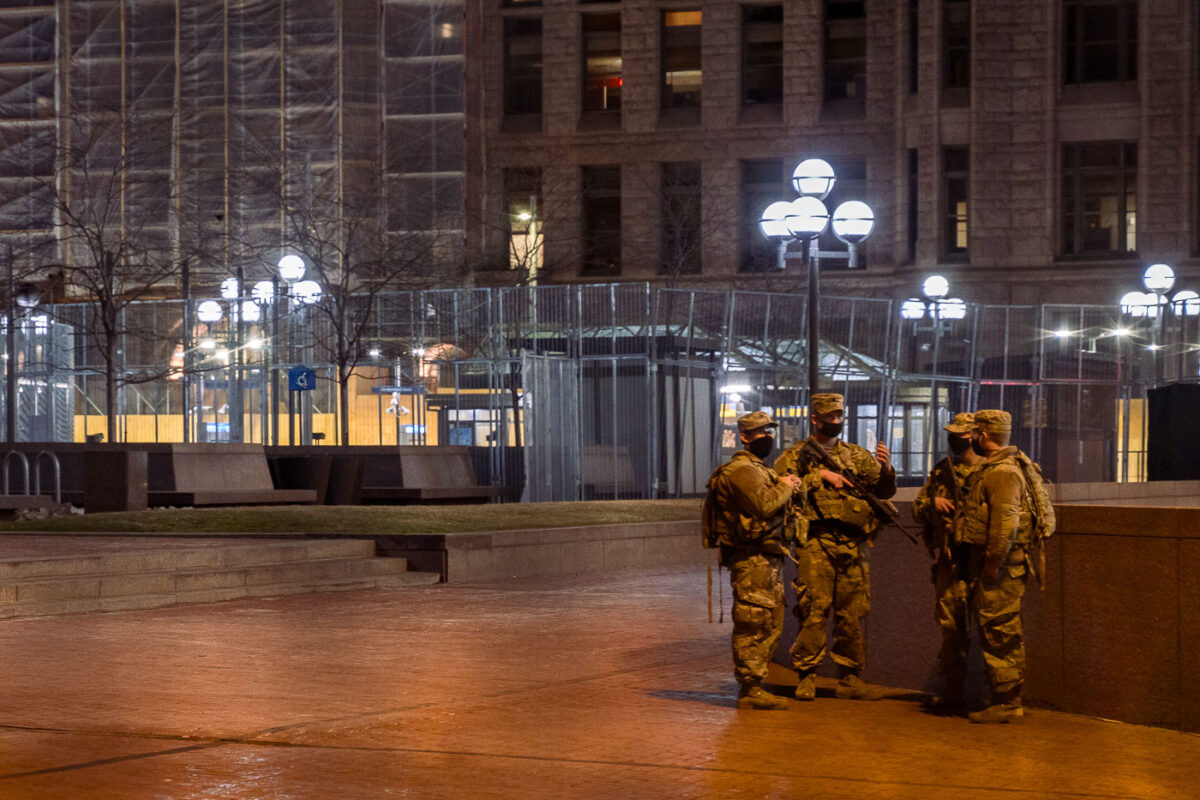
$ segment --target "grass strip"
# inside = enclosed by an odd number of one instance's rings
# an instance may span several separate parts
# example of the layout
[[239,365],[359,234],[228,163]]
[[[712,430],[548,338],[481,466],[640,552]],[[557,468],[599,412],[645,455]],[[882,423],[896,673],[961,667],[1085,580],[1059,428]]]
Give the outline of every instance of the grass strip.
[[79,532],[241,533],[260,532],[335,533],[438,533],[567,527],[699,519],[700,499],[589,501],[580,502],[447,505],[366,506],[299,506],[157,509],[134,512],[116,512],[65,516],[39,520],[22,520],[0,523],[0,531]]

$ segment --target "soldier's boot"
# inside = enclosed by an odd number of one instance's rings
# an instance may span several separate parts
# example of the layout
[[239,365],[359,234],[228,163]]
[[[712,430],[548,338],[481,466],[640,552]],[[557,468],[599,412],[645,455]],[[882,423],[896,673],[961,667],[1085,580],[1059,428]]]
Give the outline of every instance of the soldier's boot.
[[790,706],[787,699],[767,692],[758,685],[745,684],[740,687],[737,703],[738,709],[769,710],[786,710]]
[[965,708],[965,696],[962,682],[953,680],[947,680],[946,686],[941,694],[928,697],[922,702],[923,707],[930,711],[939,712],[959,712]]
[[794,694],[795,699],[803,701],[811,701],[815,699],[816,690],[815,681],[815,675],[811,673],[801,674],[797,685]]
[[994,694],[992,704],[980,711],[973,712],[968,715],[971,722],[982,724],[1002,724],[1006,723],[1019,724],[1024,722],[1024,713],[1020,693],[1020,686],[1007,691]]
[[880,699],[879,693],[860,678],[856,671],[848,671],[843,673],[835,690],[835,697],[842,699],[863,700],[876,700]]

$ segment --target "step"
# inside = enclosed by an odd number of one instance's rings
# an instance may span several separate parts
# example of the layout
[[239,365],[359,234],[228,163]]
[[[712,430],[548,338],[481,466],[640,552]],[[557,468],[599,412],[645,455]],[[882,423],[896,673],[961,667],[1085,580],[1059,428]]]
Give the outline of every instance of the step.
[[395,588],[440,582],[438,574],[409,572],[406,558],[375,557],[372,540],[337,539],[296,541],[213,546],[0,561],[0,618],[6,618],[156,607],[305,592],[374,588]]
[[347,557],[372,557],[375,551],[374,541],[368,539],[308,539],[297,541],[220,545],[192,548],[166,548],[66,556],[0,560],[0,584],[15,579],[73,575],[120,574],[184,568],[199,570],[217,568],[275,564],[284,562]]
[[0,619],[46,616],[103,611],[117,611],[151,609],[177,605],[211,603],[248,598],[281,596],[304,593],[369,589],[393,589],[432,585],[441,582],[438,573],[404,572],[395,575],[354,579],[331,579],[320,581],[251,585],[171,593],[154,593],[109,597],[89,597],[5,604],[0,604]]
[[320,581],[351,577],[379,577],[407,571],[407,561],[402,558],[368,558],[354,557],[302,561],[198,570],[187,567],[134,573],[67,575],[5,581],[0,583],[0,603],[68,599],[80,597],[108,597],[159,592],[173,593],[290,582]]

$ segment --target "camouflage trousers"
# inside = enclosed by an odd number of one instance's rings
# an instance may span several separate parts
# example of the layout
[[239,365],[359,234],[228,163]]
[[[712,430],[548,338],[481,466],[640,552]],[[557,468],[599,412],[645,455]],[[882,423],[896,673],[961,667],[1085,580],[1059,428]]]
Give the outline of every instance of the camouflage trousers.
[[1021,603],[1025,590],[1027,572],[1024,563],[1009,563],[1000,568],[998,580],[994,581],[982,578],[972,585],[970,595],[970,605],[972,616],[980,632],[980,643],[992,692],[998,694],[1019,687],[1023,680],[1025,657],[1021,615]]
[[742,685],[759,685],[765,677],[782,632],[784,603],[782,572],[783,557],[745,550],[731,551],[724,560],[729,570],[733,597],[732,618],[733,622],[732,647],[736,679]]
[[[938,671],[945,679],[947,687],[961,686],[966,677],[970,629],[970,616],[968,598],[969,584],[954,563],[945,557],[940,557],[934,568],[935,606],[935,619],[941,631],[941,643],[938,658]],[[965,572],[966,564],[960,568]]]
[[865,665],[865,648],[861,622],[869,611],[869,574],[864,543],[851,542],[812,537],[798,554],[797,577],[795,587],[797,600],[795,612],[799,622],[799,630],[791,651],[792,666],[803,674],[816,670],[826,655],[826,620],[831,608],[834,616],[832,660],[840,666],[860,671]]

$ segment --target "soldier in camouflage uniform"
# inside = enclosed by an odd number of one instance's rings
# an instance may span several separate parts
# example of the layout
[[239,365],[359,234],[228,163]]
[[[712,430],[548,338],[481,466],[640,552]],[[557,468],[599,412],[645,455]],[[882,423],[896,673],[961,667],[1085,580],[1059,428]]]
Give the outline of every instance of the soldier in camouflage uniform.
[[943,692],[929,701],[926,706],[938,710],[955,710],[963,707],[969,636],[967,549],[954,542],[954,523],[964,504],[964,480],[982,459],[970,447],[975,415],[960,412],[945,429],[951,454],[936,465],[913,503],[912,510],[915,521],[921,525],[924,542],[934,560],[933,579],[935,590],[935,618],[941,630],[942,638],[938,661],[939,672],[944,680]]
[[[804,441],[792,445],[775,461],[775,470],[782,475],[799,475],[816,484],[803,511],[809,522],[809,537],[804,549],[800,551],[796,585],[797,605],[795,611],[800,627],[790,655],[799,677],[795,698],[808,701],[815,698],[815,671],[826,654],[826,620],[832,606],[834,618],[832,657],[840,670],[836,697],[851,699],[877,699],[878,695],[859,678],[866,661],[861,621],[869,611],[869,575],[866,555],[872,536],[881,524],[865,502],[845,490],[846,480],[836,472],[825,468],[803,453]],[[861,447],[840,440],[845,412],[842,394],[814,394],[811,403],[812,434],[808,439],[826,450],[831,459],[883,500],[895,494],[895,474],[888,449],[881,441],[873,454]]]
[[1027,579],[1032,569],[1042,573],[1040,541],[1054,530],[1053,510],[1039,469],[1024,453],[1008,444],[1012,428],[1010,414],[999,410],[976,411],[972,448],[985,458],[968,478],[965,504],[956,533],[957,540],[970,548],[970,611],[979,631],[992,697],[989,707],[968,715],[973,722],[988,723],[1022,722],[1024,714],[1021,697],[1024,666],[1024,650],[1020,612]]
[[793,497],[803,492],[801,478],[777,475],[763,462],[774,446],[774,429],[778,426],[765,412],[757,411],[738,418],[738,430],[745,448],[735,453],[730,462],[718,468],[708,483],[714,503],[714,525],[719,541],[721,563],[729,570],[733,596],[733,623],[732,644],[735,673],[740,686],[737,706],[744,709],[785,710],[789,702],[761,688],[782,631],[784,599],[782,565],[790,543],[799,533],[800,518],[792,512]]

